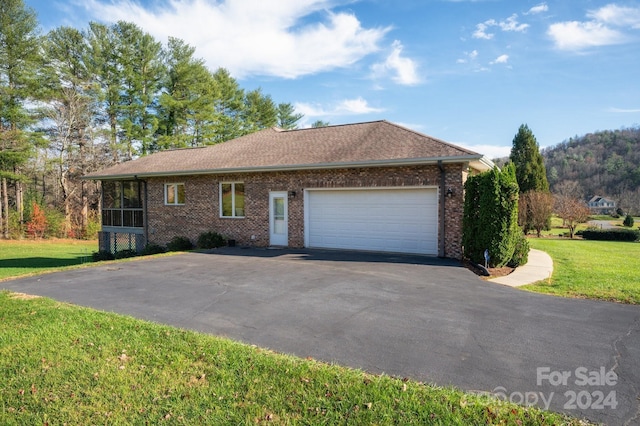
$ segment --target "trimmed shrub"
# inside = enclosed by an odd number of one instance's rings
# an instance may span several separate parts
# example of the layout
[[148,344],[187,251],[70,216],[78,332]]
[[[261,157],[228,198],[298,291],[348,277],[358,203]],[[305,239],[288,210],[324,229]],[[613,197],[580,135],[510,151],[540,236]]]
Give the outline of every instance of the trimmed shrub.
[[135,249],[125,249],[119,251],[115,253],[114,258],[117,259],[121,259],[135,257],[139,255]]
[[521,234],[518,238],[515,248],[514,253],[511,259],[507,264],[508,266],[514,268],[526,264],[528,260],[528,256],[530,248],[528,241],[525,235]]
[[511,162],[500,171],[496,168],[478,175],[469,177],[465,184],[465,200],[463,218],[463,238],[464,256],[474,262],[480,264],[484,263],[484,254],[485,248],[490,252],[490,267],[501,267],[508,263],[513,258],[517,243],[522,235],[522,231],[518,225],[518,195],[519,191],[516,179],[514,166]]
[[619,229],[593,230],[589,229],[582,232],[582,238],[589,240],[618,241],[623,241],[630,242],[637,241],[640,237],[640,230],[624,229]]
[[200,234],[197,241],[197,247],[203,249],[210,249],[225,246],[226,242],[225,238],[221,235],[214,231],[204,233]]
[[623,222],[623,224],[625,227],[629,227],[629,228],[634,226],[634,219],[631,215],[627,214]]
[[114,254],[109,251],[104,250],[100,250],[100,251],[92,253],[92,258],[94,262],[112,260],[116,259],[115,258]]
[[162,253],[166,252],[166,249],[160,245],[156,243],[150,243],[145,246],[145,248],[141,251],[140,255],[150,255]]
[[175,236],[167,245],[167,251],[183,251],[192,250],[193,246],[192,242],[186,237],[182,236]]

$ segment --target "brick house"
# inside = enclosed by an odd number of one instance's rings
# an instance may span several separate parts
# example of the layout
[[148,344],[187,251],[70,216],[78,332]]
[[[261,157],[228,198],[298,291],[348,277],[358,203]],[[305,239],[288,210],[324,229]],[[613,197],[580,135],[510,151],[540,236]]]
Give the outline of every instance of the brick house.
[[149,241],[163,245],[176,236],[185,236],[195,241],[202,232],[215,231],[241,245],[262,247],[273,246],[332,248],[414,253],[461,258],[463,184],[468,174],[490,169],[494,164],[479,154],[385,121],[371,122],[296,130],[267,129],[213,146],[163,151],[89,174],[84,178],[102,181],[103,194],[100,248],[105,250],[140,249]]

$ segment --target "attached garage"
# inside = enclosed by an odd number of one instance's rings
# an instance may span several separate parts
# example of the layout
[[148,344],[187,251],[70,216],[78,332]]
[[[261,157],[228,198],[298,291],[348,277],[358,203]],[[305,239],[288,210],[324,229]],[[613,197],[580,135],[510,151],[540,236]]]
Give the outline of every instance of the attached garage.
[[305,190],[305,246],[316,248],[331,248],[395,252],[438,255],[438,203],[437,188],[421,188],[374,188],[334,190]]

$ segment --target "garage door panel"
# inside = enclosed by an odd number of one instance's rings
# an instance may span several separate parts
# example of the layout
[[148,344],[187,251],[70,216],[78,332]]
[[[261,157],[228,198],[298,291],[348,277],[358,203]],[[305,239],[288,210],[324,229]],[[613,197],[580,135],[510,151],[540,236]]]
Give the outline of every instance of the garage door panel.
[[437,190],[424,188],[418,189],[365,190],[307,191],[307,246],[312,247],[335,248],[433,254],[437,254]]

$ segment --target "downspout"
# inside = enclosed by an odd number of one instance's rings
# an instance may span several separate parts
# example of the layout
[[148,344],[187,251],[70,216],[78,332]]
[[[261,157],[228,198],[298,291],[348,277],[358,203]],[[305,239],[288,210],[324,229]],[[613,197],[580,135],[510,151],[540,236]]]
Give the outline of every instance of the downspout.
[[134,180],[138,181],[143,183],[143,199],[144,197],[143,204],[143,226],[144,232],[143,230],[144,241],[145,247],[149,243],[148,220],[147,216],[148,198],[147,181],[144,179],[139,179],[137,175],[134,175]]
[[446,178],[445,171],[442,160],[438,160],[438,167],[440,171],[439,206],[439,215],[438,224],[439,228],[438,245],[438,257],[445,257],[445,207],[446,193],[445,189],[446,183]]
[[143,212],[144,232],[145,246],[149,244],[149,240],[148,217],[148,199],[147,180],[142,180],[144,187],[144,195]]

